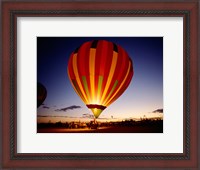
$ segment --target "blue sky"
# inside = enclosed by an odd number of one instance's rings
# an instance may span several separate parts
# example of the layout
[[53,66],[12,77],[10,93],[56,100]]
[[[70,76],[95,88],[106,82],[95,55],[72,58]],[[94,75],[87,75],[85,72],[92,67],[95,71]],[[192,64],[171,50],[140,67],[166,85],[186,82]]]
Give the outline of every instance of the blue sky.
[[43,84],[47,90],[47,97],[42,106],[39,106],[37,115],[40,120],[56,120],[66,121],[72,119],[85,119],[92,116],[92,112],[88,109],[76,93],[70,83],[67,73],[68,60],[71,53],[84,42],[88,41],[101,39],[110,41],[120,45],[126,50],[133,62],[134,75],[130,84],[126,91],[112,104],[102,112],[98,119],[104,119],[112,117],[122,119],[143,117],[144,114],[148,117],[160,115],[162,113],[153,113],[153,111],[163,108],[163,38],[161,37],[37,37],[37,81]]

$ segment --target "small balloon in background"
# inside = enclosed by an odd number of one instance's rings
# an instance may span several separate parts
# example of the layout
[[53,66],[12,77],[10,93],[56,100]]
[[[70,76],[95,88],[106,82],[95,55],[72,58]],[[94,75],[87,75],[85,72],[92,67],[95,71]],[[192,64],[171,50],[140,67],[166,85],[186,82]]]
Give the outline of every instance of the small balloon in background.
[[45,86],[40,83],[37,83],[37,108],[40,107],[46,98],[47,96],[47,91],[45,87],[43,87]]

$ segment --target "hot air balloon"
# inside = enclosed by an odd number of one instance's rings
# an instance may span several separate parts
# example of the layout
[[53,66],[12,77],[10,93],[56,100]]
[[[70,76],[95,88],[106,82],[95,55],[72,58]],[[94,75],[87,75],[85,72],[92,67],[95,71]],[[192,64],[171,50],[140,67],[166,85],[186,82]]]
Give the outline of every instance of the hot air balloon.
[[37,107],[38,107],[43,103],[46,98],[47,94],[47,91],[45,87],[43,87],[45,86],[40,83],[37,83]]
[[104,40],[93,40],[95,41],[86,42],[84,43],[72,53],[69,59],[68,64],[68,76],[74,89],[89,109],[91,109],[95,117],[98,118],[102,111],[117,99],[126,89],[130,83],[133,75],[133,70],[132,61],[125,50],[120,46],[112,42]]

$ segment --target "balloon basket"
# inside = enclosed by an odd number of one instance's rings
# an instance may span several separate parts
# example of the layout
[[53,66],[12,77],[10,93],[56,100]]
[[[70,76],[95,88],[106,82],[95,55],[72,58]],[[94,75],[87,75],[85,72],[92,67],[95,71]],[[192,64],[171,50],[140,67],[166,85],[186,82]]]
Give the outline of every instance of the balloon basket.
[[95,117],[93,121],[91,121],[91,125],[90,128],[93,129],[98,129],[98,121],[97,123],[96,119]]

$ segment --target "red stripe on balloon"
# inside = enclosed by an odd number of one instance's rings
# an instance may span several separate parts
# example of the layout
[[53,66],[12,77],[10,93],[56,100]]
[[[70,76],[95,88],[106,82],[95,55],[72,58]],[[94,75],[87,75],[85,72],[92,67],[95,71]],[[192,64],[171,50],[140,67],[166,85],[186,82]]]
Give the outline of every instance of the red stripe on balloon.
[[103,91],[105,90],[106,82],[107,84],[109,74],[111,67],[113,54],[113,50],[110,49],[113,49],[113,44],[110,42],[107,43],[106,41],[107,47],[108,49],[106,54],[103,56],[102,55],[102,60],[106,61],[105,62],[105,66],[100,69],[103,69],[104,70],[103,79],[102,87],[102,91],[101,96],[103,95]]
[[103,54],[102,55],[103,51],[103,43],[104,45],[103,41],[99,41],[96,49],[96,53],[95,66],[95,90],[99,89],[98,88],[98,79],[100,75],[101,75],[100,70],[103,66],[101,64],[101,57]]
[[106,66],[106,62],[108,62],[107,59],[109,49],[108,42],[103,40],[102,41],[102,45],[101,49],[102,51],[100,57],[100,65],[99,76],[103,76],[103,80],[101,90],[100,97],[101,99],[103,92],[104,87],[105,89],[105,84],[107,80],[106,77],[105,73],[105,69],[104,69]]
[[72,61],[74,53],[72,53],[68,62],[68,72],[70,79],[75,79],[75,74],[74,74]]
[[120,70],[118,78],[119,80],[119,84],[121,84],[123,82],[124,78],[124,77],[126,74],[128,69],[129,63],[129,58],[127,54],[125,53],[124,48],[123,50],[120,46],[118,49],[119,49],[119,54],[123,59],[121,67],[121,72]]
[[[91,45],[91,42],[87,42],[83,44],[79,50],[78,55],[78,66],[79,74],[81,82],[82,85],[85,93],[86,95],[86,90],[83,84],[82,76],[85,76],[86,77],[86,81],[88,86],[88,89],[90,89],[90,85],[89,80],[90,82],[89,75],[89,53]],[[88,95],[87,97],[89,97]]]
[[[118,56],[117,57],[117,62],[113,77],[111,81],[106,95],[105,99],[107,99],[107,97],[112,89],[116,81],[119,74],[120,68],[122,63],[120,62],[122,62],[122,58],[118,55],[118,52],[115,52],[118,51],[118,47],[116,45],[114,46],[114,43],[113,44],[113,52],[117,53]],[[111,93],[113,94],[116,90],[117,86],[119,86],[119,82],[115,88],[115,90]],[[113,96],[111,94],[111,96],[109,98]],[[115,47],[115,51],[114,48]]]

